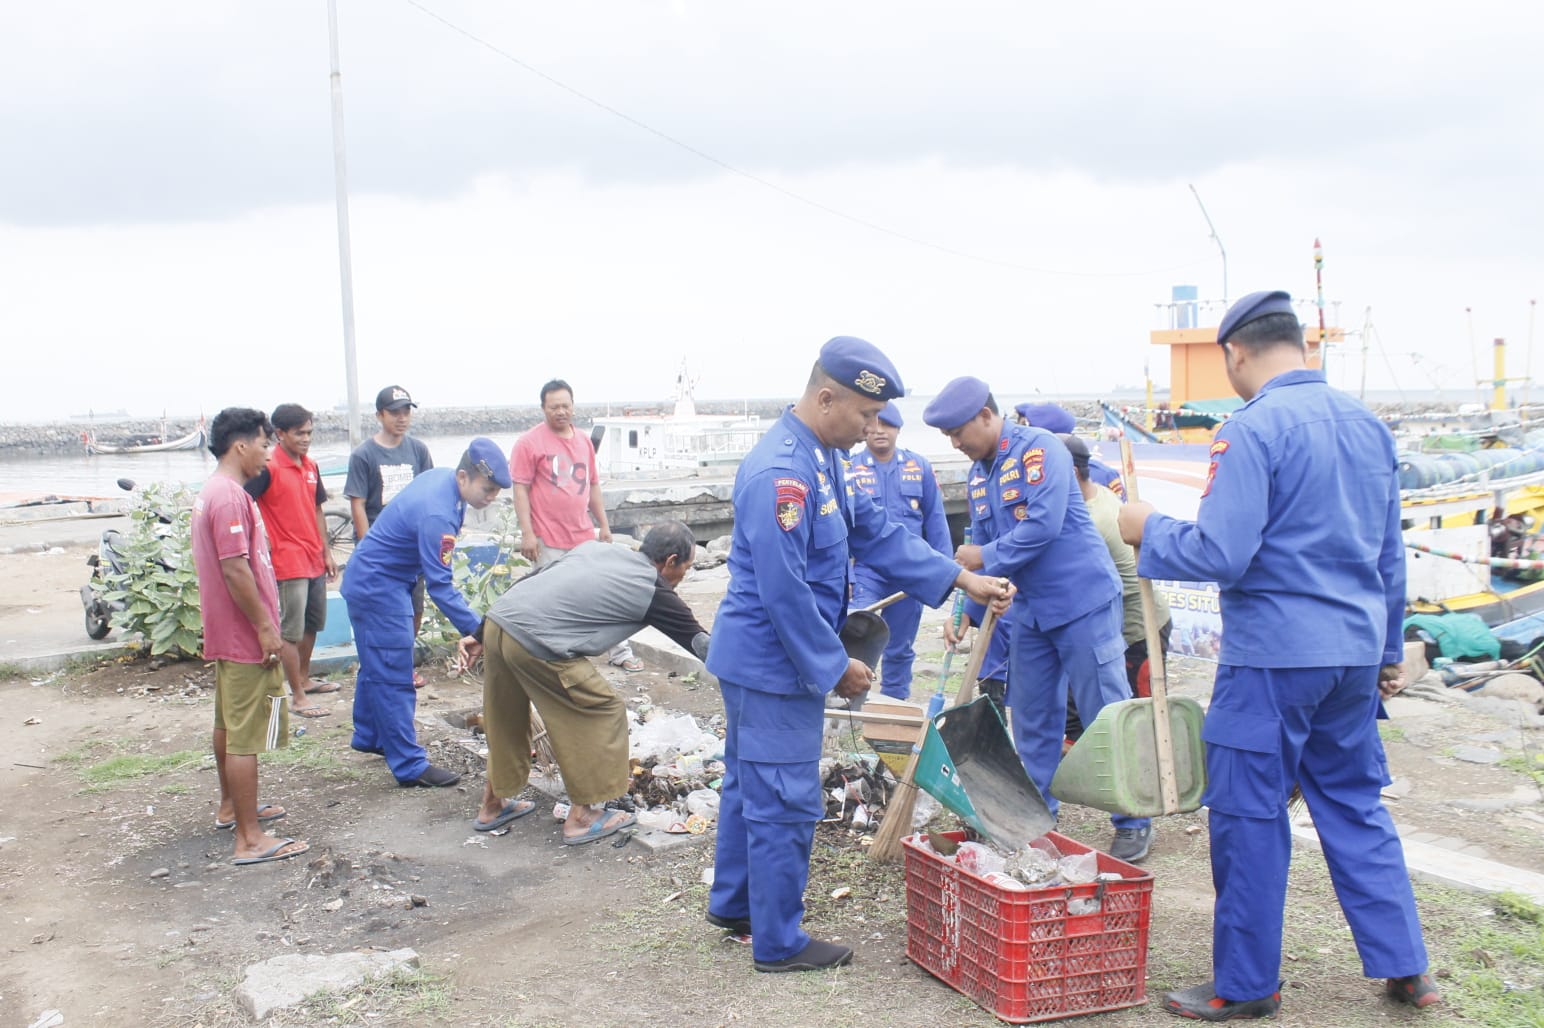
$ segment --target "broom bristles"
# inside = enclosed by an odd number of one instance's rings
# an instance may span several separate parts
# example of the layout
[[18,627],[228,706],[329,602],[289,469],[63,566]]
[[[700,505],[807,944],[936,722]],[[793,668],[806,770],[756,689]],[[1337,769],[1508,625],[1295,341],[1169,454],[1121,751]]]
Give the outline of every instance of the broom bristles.
[[535,759],[543,775],[550,778],[557,763],[555,754],[544,721],[533,704],[530,709],[530,743]]

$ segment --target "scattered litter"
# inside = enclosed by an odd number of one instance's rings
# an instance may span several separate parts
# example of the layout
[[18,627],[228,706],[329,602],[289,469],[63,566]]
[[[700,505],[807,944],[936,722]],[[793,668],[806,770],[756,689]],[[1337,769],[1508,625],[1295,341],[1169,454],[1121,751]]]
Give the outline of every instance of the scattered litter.
[[486,841],[485,837],[475,836],[466,839],[463,843],[463,847],[475,845],[486,848]]
[[685,890],[679,890],[664,898],[662,902],[664,904],[668,904],[673,902],[685,894]]
[[852,893],[852,888],[844,886],[834,889],[831,893],[831,899],[838,901],[848,899]]
[[322,910],[329,912],[335,912],[341,909],[344,904],[343,898],[337,898],[322,904]]
[[49,1009],[42,1012],[35,1021],[30,1024],[27,1028],[57,1028],[65,1023],[64,1016],[59,1009]]
[[24,726],[34,726],[42,723],[41,719],[34,717],[28,717],[23,723]]
[[166,867],[162,867],[154,870],[150,873],[149,877],[153,879],[158,879],[168,877],[170,873],[170,869]]

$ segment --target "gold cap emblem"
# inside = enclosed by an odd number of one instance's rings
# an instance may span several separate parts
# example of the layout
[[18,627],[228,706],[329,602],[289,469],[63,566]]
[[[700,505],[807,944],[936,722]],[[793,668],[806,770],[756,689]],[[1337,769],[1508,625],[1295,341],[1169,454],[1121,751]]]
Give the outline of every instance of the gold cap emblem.
[[859,389],[869,394],[878,395],[884,387],[886,383],[885,379],[876,375],[872,371],[865,369],[857,376],[854,384]]

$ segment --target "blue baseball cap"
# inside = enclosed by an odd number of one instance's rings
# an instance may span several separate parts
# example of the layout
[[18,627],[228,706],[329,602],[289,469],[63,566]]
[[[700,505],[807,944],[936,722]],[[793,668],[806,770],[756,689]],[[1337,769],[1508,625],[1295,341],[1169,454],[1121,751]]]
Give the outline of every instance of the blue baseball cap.
[[1217,342],[1223,345],[1239,329],[1252,322],[1271,315],[1280,314],[1295,314],[1290,295],[1287,291],[1275,290],[1250,293],[1234,303],[1225,314],[1218,327]]
[[888,358],[874,345],[858,337],[838,336],[829,340],[820,350],[818,362],[828,375],[847,388],[873,399],[890,400],[903,396],[905,391],[898,372]]
[[894,402],[890,400],[877,415],[879,421],[896,428],[903,427],[904,421],[900,411]]
[[1023,403],[1014,408],[1016,413],[1023,417],[1028,425],[1044,429],[1056,434],[1069,434],[1075,431],[1075,419],[1071,413],[1055,403]]
[[476,437],[470,442],[466,451],[466,460],[475,470],[489,478],[502,489],[511,488],[512,483],[508,461],[499,448],[491,439],[484,437]]
[[944,430],[951,430],[964,424],[976,416],[985,406],[990,394],[990,389],[986,382],[971,376],[963,376],[950,381],[928,404],[923,413],[923,420],[927,425]]

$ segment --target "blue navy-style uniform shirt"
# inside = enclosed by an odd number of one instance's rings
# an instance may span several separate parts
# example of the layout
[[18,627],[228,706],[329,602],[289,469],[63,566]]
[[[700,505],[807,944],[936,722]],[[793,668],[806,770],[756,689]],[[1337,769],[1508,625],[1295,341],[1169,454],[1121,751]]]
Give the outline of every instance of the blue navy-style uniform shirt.
[[734,525],[728,563],[731,582],[714,621],[707,667],[715,676],[757,691],[784,694],[829,692],[847,671],[849,659],[836,633],[845,618],[850,558],[885,569],[892,586],[933,607],[946,599],[961,568],[886,516],[871,498],[853,488],[846,469],[847,451],[826,447],[789,407],[738,467],[733,491]]
[[465,508],[453,468],[435,468],[419,474],[385,507],[349,559],[341,592],[351,603],[358,596],[366,603],[372,591],[388,583],[409,590],[423,574],[428,592],[440,610],[464,636],[476,632],[482,618],[472,611],[454,584],[451,566],[456,539],[463,523]]
[[[873,498],[891,519],[903,525],[912,534],[921,536],[936,552],[952,557],[951,540],[940,488],[930,463],[922,456],[906,449],[896,448],[890,461],[877,461],[872,453],[865,451],[853,456],[851,464],[851,480],[856,489]],[[868,572],[887,581],[886,569],[860,564],[854,573],[861,574]]]
[[1220,427],[1212,447],[1207,482],[1194,523],[1152,513],[1145,522],[1138,570],[1143,577],[1218,582],[1224,629],[1219,660],[1226,665],[1267,668],[1349,667],[1401,663],[1405,572],[1395,441],[1388,429],[1363,405],[1326,384],[1322,371],[1303,369],[1276,376]]
[[[1019,591],[1012,609],[1013,617],[1041,630],[1053,629],[1107,604],[1121,593],[1120,581],[1109,553],[1083,502],[1069,451],[1053,434],[1038,428],[1005,422],[995,455],[988,461],[975,461],[967,484],[974,538],[982,544],[983,574],[1010,577]],[[979,621],[983,610],[974,604],[969,609],[973,621]]]

